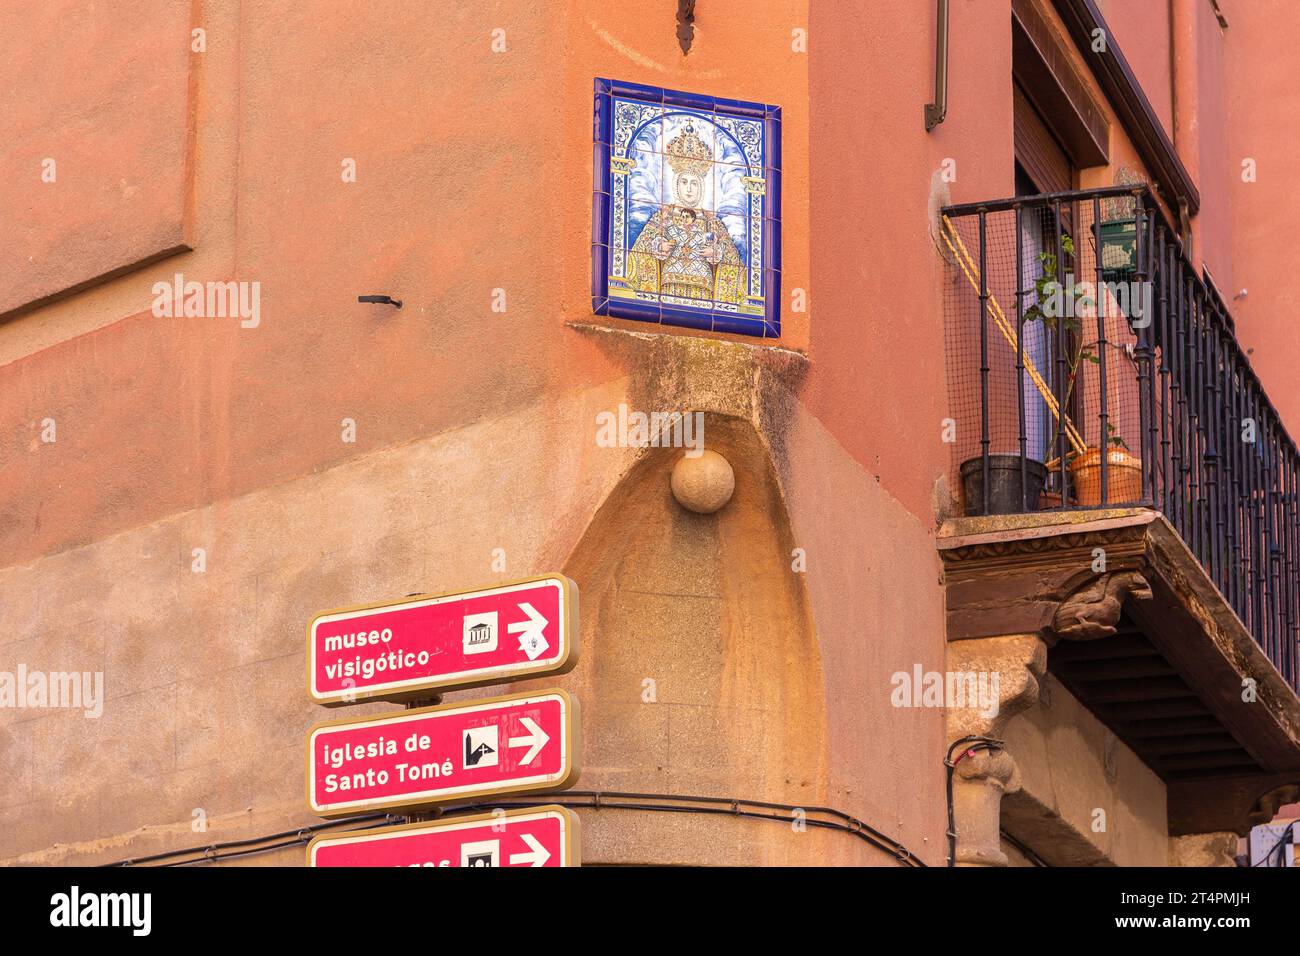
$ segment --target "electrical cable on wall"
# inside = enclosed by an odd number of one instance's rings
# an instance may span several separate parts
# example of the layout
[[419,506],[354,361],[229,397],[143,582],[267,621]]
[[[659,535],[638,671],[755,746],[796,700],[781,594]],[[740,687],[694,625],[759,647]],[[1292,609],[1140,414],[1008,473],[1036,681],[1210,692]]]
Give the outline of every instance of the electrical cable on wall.
[[[453,813],[492,809],[509,809],[552,804],[598,810],[614,809],[643,811],[713,814],[787,823],[800,822],[807,826],[846,832],[888,853],[906,867],[924,867],[928,866],[904,845],[850,814],[830,807],[806,807],[732,798],[636,793],[585,791],[569,791],[528,799],[477,803],[446,808]],[[402,821],[400,817],[389,814],[369,814],[309,825],[264,836],[183,849],[103,864],[107,867],[153,864],[175,866],[222,861],[306,844],[319,831],[337,829],[370,829]],[[431,812],[434,819],[444,816],[444,808],[436,808]],[[835,818],[830,820],[813,819],[808,814],[818,814]]]
[[[1252,864],[1252,867],[1264,866],[1269,867],[1285,867],[1285,847],[1291,841],[1297,823],[1293,821],[1274,844],[1263,856],[1259,862]],[[1276,865],[1270,862],[1275,853],[1277,857]]]
[[[1005,749],[1003,742],[993,738],[977,735],[969,735],[956,739],[949,747],[944,762],[947,772],[946,782],[948,827],[947,833],[949,848],[947,867],[956,867],[956,835],[953,795],[953,775],[957,765],[964,759],[982,751],[997,751]],[[957,759],[953,761],[953,751],[967,743],[972,744]]]

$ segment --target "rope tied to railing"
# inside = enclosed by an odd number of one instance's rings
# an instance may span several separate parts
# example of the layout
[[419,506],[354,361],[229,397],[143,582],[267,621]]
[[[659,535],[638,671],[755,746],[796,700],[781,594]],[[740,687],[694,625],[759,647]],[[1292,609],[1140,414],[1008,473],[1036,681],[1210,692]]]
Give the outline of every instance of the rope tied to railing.
[[[1051,412],[1063,429],[1074,450],[1081,455],[1086,453],[1087,444],[1067,413],[1063,413],[1055,396],[1030,357],[1018,348],[1015,328],[1005,314],[993,293],[988,291],[987,300],[997,328],[1004,339],[1013,350],[1017,350],[1026,372]],[[948,215],[944,214],[942,218],[943,228],[941,234],[968,281],[977,294],[984,296],[978,265],[974,261]]]

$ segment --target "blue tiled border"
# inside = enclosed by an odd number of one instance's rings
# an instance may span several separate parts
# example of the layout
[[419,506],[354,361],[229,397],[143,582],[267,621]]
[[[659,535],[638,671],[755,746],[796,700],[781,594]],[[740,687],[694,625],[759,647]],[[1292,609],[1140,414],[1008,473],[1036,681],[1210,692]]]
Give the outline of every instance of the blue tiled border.
[[[597,78],[594,82],[593,120],[594,148],[592,239],[592,307],[595,314],[661,323],[681,327],[775,338],[780,336],[781,188],[780,107],[682,92],[628,82]],[[764,121],[765,153],[769,166],[764,173],[770,184],[764,227],[766,258],[764,265],[764,290],[766,313],[763,318],[724,312],[713,312],[607,297],[607,280],[609,263],[608,230],[611,213],[610,172],[612,130],[612,97],[623,96],[655,103],[760,119]]]

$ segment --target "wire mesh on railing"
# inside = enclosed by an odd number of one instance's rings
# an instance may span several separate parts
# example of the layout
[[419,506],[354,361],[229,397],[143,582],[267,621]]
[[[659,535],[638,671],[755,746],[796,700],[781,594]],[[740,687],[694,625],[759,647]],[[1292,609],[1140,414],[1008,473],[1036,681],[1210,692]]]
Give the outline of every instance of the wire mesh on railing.
[[[984,513],[983,452],[991,457],[988,507],[994,511],[1009,494],[1016,512],[1064,505],[1063,491],[1072,505],[1139,503],[1143,500],[1139,463],[1130,439],[1138,430],[1139,404],[1135,358],[1138,341],[1128,322],[1130,285],[1099,260],[1092,204],[1065,203],[1023,206],[980,215],[950,218],[944,235],[954,262],[948,285],[947,361],[950,372],[950,397],[957,429],[952,446],[954,472],[968,492],[971,513]],[[1110,251],[1103,233],[1101,252]]]
[[945,295],[945,343],[952,419],[952,470],[967,514],[1021,513],[1042,510],[1144,505],[1159,508],[1169,519],[1288,682],[1298,688],[1300,623],[1300,511],[1297,507],[1300,456],[1235,340],[1234,326],[1223,303],[1187,260],[1180,241],[1145,187],[1107,188],[955,206],[945,209],[939,231],[948,260]]

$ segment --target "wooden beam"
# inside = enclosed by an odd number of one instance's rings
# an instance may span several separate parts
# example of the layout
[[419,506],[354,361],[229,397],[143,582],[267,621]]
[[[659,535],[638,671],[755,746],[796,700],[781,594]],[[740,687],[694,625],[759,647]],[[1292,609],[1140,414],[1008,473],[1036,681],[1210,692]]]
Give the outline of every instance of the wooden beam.
[[1136,740],[1157,740],[1161,738],[1189,734],[1217,732],[1223,729],[1223,725],[1213,716],[1208,715],[1201,717],[1183,717],[1147,720],[1131,720],[1122,724],[1125,735]]
[[1049,665],[1053,671],[1065,675],[1071,682],[1085,684],[1109,680],[1125,680],[1176,676],[1176,672],[1160,655],[1076,661],[1053,666],[1049,654]]
[[1059,642],[1049,653],[1049,666],[1056,661],[1071,663],[1079,661],[1132,658],[1159,656],[1159,652],[1144,635],[1131,633],[1126,635],[1121,632],[1112,637],[1100,640],[1075,642]]
[[1106,704],[1097,708],[1098,716],[1105,722],[1127,723],[1134,720],[1144,720],[1164,718],[1212,716],[1210,712],[1197,698],[1183,698],[1181,699],[1115,703]]
[[1234,749],[1244,754],[1239,745],[1225,730],[1215,733],[1160,738],[1144,742],[1143,754],[1159,758],[1166,755],[1221,751]]
[[1168,772],[1175,772],[1181,770],[1232,769],[1238,772],[1245,768],[1258,767],[1256,761],[1247,753],[1238,746],[1230,749],[1204,752],[1162,756],[1156,761],[1162,769]]
[[1196,700],[1196,695],[1179,676],[1172,677],[1142,678],[1123,680],[1105,680],[1076,685],[1084,704],[1120,704],[1132,702],[1171,701],[1182,699]]
[[1269,774],[1254,772],[1226,776],[1221,770],[1183,772],[1169,783],[1167,791],[1170,834],[1174,836],[1230,830],[1244,837],[1252,826],[1272,818],[1281,805],[1300,799],[1300,772]]

